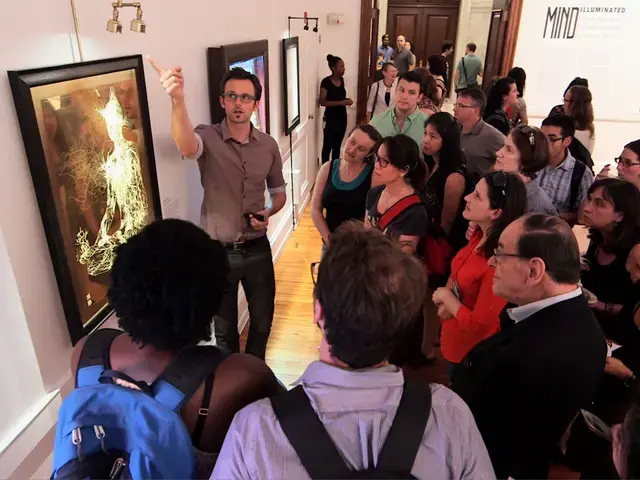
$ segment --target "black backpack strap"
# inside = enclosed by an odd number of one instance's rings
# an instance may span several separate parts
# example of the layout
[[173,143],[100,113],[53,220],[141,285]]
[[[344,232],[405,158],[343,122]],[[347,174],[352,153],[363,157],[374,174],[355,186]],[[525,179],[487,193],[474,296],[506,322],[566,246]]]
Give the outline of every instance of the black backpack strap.
[[415,382],[405,380],[402,397],[392,425],[381,451],[376,469],[387,472],[410,473],[422,442],[427,424],[431,411],[432,398],[430,385],[425,387]]
[[114,329],[99,329],[89,335],[86,339],[77,365],[75,383],[76,388],[91,385],[98,384],[101,373],[110,368],[109,351],[112,343],[115,338],[124,333],[120,330]]
[[215,372],[213,372],[209,375],[208,375],[205,381],[203,396],[194,429],[191,436],[193,447],[199,448],[202,435],[207,417],[209,413],[209,408],[212,394]]
[[225,357],[221,350],[213,346],[197,346],[188,348],[180,352],[174,360],[152,385],[155,399],[169,408],[177,412],[181,409],[184,404],[198,389],[209,375],[212,374]]
[[581,161],[576,159],[574,167],[571,176],[570,186],[569,207],[572,212],[576,203],[579,190],[582,179],[586,170],[586,165]]
[[311,479],[342,479],[351,477],[351,473],[321,421],[314,410],[302,386],[298,386],[289,392],[270,398],[274,412],[286,436]]

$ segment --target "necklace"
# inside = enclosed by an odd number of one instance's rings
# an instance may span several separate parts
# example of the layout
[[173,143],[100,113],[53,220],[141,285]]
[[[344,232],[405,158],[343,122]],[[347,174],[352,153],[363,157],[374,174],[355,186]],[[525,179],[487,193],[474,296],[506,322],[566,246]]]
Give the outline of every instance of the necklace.
[[406,184],[399,193],[395,195],[391,196],[388,192],[387,188],[385,188],[381,195],[379,203],[384,205],[384,209],[378,209],[382,212],[385,212],[392,206],[400,200],[405,197],[410,193],[413,188]]

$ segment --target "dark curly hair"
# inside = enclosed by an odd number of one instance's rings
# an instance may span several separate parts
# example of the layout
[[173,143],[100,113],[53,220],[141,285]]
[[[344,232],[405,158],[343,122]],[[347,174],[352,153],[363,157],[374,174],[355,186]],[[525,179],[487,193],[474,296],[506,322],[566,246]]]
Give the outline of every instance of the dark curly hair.
[[331,246],[320,264],[315,291],[315,297],[322,308],[324,320],[323,331],[332,356],[355,369],[371,367],[387,359],[413,326],[416,319],[421,314],[427,283],[424,267],[417,258],[403,252],[397,245],[376,229],[366,229],[361,222],[352,221],[344,224],[332,235]]
[[220,242],[214,240],[200,228],[186,221],[174,219],[165,219],[151,224],[118,248],[111,275],[108,299],[119,319],[119,326],[141,347],[149,345],[159,350],[177,351],[187,346],[210,340],[212,319],[219,309],[226,288],[227,276],[230,269],[226,250]]

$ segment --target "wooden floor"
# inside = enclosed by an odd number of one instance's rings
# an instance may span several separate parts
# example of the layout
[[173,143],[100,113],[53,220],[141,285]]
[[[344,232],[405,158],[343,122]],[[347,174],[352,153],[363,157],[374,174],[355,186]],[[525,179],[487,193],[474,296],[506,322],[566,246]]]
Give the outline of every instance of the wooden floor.
[[[267,363],[279,379],[288,387],[297,380],[311,362],[318,359],[318,349],[322,335],[313,322],[313,285],[309,264],[320,260],[321,239],[311,219],[308,207],[275,265],[276,288],[275,315],[266,355]],[[405,369],[406,375],[424,382],[448,383],[439,349],[435,349],[439,360],[437,364],[416,370]],[[563,466],[553,466],[550,471],[549,478],[556,479],[579,479],[579,474],[568,470]],[[576,232],[582,248],[587,242],[584,232]],[[247,329],[244,330],[241,340],[241,350],[245,349]]]
[[[321,238],[312,221],[307,207],[296,229],[288,241],[275,266],[276,286],[275,309],[274,320],[267,349],[266,362],[276,375],[287,387],[293,382],[297,380],[311,362],[318,359],[318,349],[322,335],[313,322],[313,282],[311,277],[310,264],[319,261],[322,243]],[[247,328],[242,337],[242,350],[244,346]]]

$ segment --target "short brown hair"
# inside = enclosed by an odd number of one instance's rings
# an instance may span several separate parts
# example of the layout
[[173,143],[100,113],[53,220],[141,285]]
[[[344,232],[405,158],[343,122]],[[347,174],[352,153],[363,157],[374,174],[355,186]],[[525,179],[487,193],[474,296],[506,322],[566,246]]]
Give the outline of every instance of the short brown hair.
[[523,217],[522,234],[518,240],[517,253],[525,258],[539,258],[544,261],[547,273],[556,282],[560,284],[577,284],[580,279],[580,253],[577,240],[570,226],[562,218],[540,214],[528,214]]
[[320,264],[314,295],[324,311],[324,333],[333,357],[356,369],[371,367],[387,359],[421,313],[426,291],[426,274],[423,266],[418,259],[405,253],[394,243],[377,230],[365,228],[361,222],[351,221],[341,226],[332,236],[330,247]]
[[514,128],[511,132],[512,138],[520,154],[520,172],[524,175],[530,178],[535,178],[535,174],[548,166],[550,153],[550,145],[548,137],[538,128],[525,125]]

